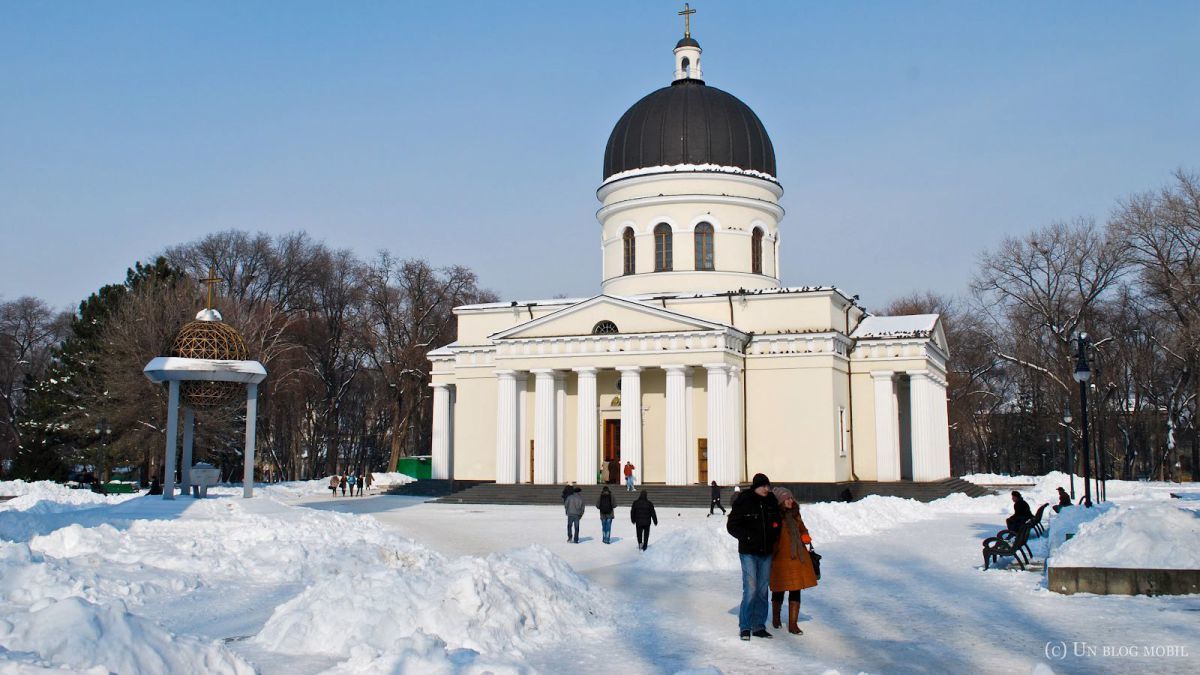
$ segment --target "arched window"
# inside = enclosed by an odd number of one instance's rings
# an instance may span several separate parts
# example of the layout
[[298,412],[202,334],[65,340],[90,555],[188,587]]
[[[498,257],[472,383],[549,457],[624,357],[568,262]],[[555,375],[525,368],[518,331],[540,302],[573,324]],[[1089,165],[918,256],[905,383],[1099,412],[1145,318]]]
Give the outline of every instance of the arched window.
[[752,261],[752,274],[763,274],[763,251],[762,247],[763,239],[763,230],[757,227],[753,229],[752,238],[752,248],[751,253]]
[[696,226],[694,231],[695,265],[695,270],[714,270],[714,229],[709,223],[703,222]]
[[672,231],[670,226],[665,223],[660,223],[654,229],[655,251],[655,272],[670,271],[673,269],[672,236]]
[[683,57],[681,62],[682,70],[687,78],[691,78],[690,59],[687,57]]
[[624,261],[623,274],[630,275],[635,273],[635,250],[634,231],[632,227],[627,227],[623,234],[623,259]]
[[615,323],[609,320],[602,320],[595,324],[592,330],[592,334],[598,335],[605,334],[614,334],[619,332]]

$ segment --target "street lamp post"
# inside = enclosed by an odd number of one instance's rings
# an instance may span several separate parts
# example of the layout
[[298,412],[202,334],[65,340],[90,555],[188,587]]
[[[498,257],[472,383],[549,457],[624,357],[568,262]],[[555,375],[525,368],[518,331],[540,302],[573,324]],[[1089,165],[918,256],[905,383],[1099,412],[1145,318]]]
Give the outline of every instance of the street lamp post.
[[101,417],[94,429],[97,436],[99,449],[96,467],[99,471],[100,475],[97,480],[107,479],[107,476],[103,475],[107,472],[107,461],[106,452],[108,440],[111,435],[111,429],[106,417]]
[[1070,425],[1073,419],[1068,402],[1064,407],[1063,420],[1065,444],[1065,458],[1067,465],[1067,473],[1069,477],[1071,498],[1073,503],[1075,499],[1074,472],[1075,468],[1072,452],[1072,431]]
[[1081,426],[1083,447],[1082,451],[1084,466],[1084,507],[1092,507],[1090,481],[1091,483],[1091,468],[1089,444],[1087,399],[1088,383],[1091,377],[1091,373],[1087,360],[1087,333],[1080,333],[1077,342],[1077,357],[1076,366],[1073,376],[1079,385],[1081,404]]

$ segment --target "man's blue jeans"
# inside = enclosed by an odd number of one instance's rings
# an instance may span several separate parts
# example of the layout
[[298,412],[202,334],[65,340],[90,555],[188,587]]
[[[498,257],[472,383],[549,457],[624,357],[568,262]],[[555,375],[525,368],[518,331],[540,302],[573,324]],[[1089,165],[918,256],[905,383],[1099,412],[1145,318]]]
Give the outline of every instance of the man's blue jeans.
[[568,540],[572,540],[577,541],[579,537],[579,529],[581,517],[578,516],[568,515],[567,534]]
[[626,477],[626,483],[627,491],[631,492],[635,491],[634,477],[632,474]]
[[607,518],[601,518],[603,537],[603,541],[606,543],[610,541],[613,518],[609,517]]
[[739,629],[743,631],[748,630],[754,631],[765,628],[767,616],[767,604],[769,580],[772,559],[772,555],[739,554],[741,566],[743,590],[739,616]]

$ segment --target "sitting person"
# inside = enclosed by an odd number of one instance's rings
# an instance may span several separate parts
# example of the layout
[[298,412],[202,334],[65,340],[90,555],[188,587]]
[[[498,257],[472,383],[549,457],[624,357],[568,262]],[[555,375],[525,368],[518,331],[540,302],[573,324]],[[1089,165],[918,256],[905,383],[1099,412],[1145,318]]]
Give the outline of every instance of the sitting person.
[[1058,491],[1059,503],[1053,506],[1053,510],[1057,513],[1063,508],[1072,505],[1070,496],[1062,487],[1058,487],[1057,490]]
[[1006,525],[1007,529],[1013,532],[1017,532],[1024,524],[1032,519],[1032,513],[1029,504],[1022,497],[1018,491],[1012,491],[1012,500],[1014,504],[1014,513],[1006,519]]

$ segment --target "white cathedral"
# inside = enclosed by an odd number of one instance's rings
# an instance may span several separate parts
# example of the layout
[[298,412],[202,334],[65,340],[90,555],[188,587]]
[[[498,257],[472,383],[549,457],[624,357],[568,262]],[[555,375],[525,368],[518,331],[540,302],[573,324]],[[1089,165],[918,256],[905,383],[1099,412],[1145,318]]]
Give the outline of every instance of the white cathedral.
[[857,480],[932,481],[950,477],[946,382],[947,345],[938,315],[871,316],[840,288],[782,286],[779,264],[783,211],[773,145],[758,116],[737,97],[704,83],[699,43],[687,34],[674,47],[674,81],[639,100],[620,118],[609,137],[598,194],[602,274],[600,294],[590,298],[506,302],[457,306],[457,340],[431,352],[433,399],[433,478],[517,483],[607,482],[614,464],[633,463],[638,484],[736,484],[761,471],[777,482],[826,483]]

